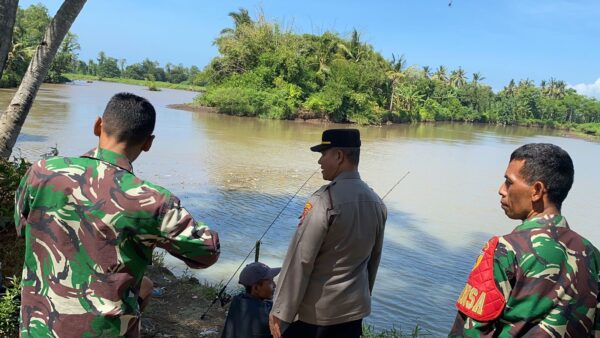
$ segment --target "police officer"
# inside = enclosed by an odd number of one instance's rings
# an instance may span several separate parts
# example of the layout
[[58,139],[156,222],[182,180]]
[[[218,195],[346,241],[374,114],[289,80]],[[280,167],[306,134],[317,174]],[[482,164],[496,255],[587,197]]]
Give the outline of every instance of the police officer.
[[332,129],[322,132],[322,143],[310,149],[321,154],[319,161],[324,179],[332,182],[318,189],[306,203],[295,234],[290,243],[278,282],[273,309],[270,316],[270,326],[273,337],[360,337],[362,329],[362,319],[371,313],[371,295],[380,259],[387,211],[381,199],[360,177],[358,170],[361,143],[359,131],[355,129]]
[[504,181],[499,190],[501,207],[509,218],[524,222],[507,235],[492,238],[483,249],[456,304],[459,311],[449,337],[596,337],[600,335],[599,291],[600,253],[590,242],[572,230],[561,213],[561,206],[573,184],[574,170],[572,160],[566,151],[552,144],[527,144],[515,150],[511,155]]

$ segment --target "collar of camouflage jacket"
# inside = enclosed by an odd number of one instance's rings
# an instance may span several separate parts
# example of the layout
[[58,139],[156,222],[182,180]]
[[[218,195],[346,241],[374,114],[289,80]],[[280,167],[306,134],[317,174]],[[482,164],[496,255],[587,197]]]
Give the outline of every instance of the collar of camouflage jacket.
[[515,228],[513,232],[524,230],[527,230],[535,228],[552,227],[564,227],[569,228],[568,224],[565,218],[561,215],[556,215],[550,214],[552,215],[542,215],[533,217],[525,221],[520,225]]
[[130,161],[125,155],[121,154],[105,149],[97,147],[91,150],[84,154],[82,157],[86,157],[96,159],[116,166],[133,173],[133,167]]

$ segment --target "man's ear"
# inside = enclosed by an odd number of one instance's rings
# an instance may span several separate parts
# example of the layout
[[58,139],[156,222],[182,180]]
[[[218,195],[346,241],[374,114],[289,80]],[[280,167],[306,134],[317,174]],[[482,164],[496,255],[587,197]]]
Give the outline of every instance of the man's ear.
[[149,135],[142,146],[141,150],[145,152],[148,152],[150,149],[152,145],[153,141],[155,137],[154,135]]
[[543,200],[543,197],[546,192],[547,194],[547,191],[544,183],[540,181],[536,181],[531,187],[531,194],[532,202],[538,202]]
[[93,128],[93,132],[95,136],[100,137],[102,129],[102,118],[99,116],[98,116],[94,123]]
[[342,164],[344,161],[345,153],[340,149],[336,149],[336,160],[338,164]]

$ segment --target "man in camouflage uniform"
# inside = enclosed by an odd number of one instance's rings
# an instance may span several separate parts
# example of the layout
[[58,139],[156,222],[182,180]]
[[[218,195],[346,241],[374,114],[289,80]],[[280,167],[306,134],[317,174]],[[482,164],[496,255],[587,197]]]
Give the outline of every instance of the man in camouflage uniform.
[[483,249],[456,304],[459,311],[449,337],[600,337],[600,253],[591,243],[570,228],[565,218],[560,214],[561,206],[573,183],[574,170],[571,158],[563,149],[551,144],[527,144],[513,151],[505,176],[505,182],[500,186],[501,206],[509,218],[524,221],[509,234],[491,239]]
[[80,157],[54,157],[34,163],[17,190],[15,218],[18,233],[26,239],[25,261],[22,278],[21,335],[25,337],[96,337],[139,336],[140,298],[143,276],[155,247],[163,248],[193,268],[205,268],[215,263],[220,254],[218,235],[203,224],[195,221],[181,205],[179,199],[165,189],[135,176],[131,164],[142,152],[150,149],[154,137],[155,109],[146,99],[127,93],[120,93],[111,98],[102,117],[97,118],[93,131],[99,138],[99,146]]

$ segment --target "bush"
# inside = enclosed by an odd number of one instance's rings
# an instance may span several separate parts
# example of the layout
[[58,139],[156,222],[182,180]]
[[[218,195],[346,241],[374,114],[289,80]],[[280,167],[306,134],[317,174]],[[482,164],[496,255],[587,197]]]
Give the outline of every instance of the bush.
[[8,161],[0,158],[0,230],[5,228],[13,224],[14,204],[15,192],[19,185],[21,178],[24,176],[31,164],[23,159],[16,159],[13,161]]
[[10,283],[4,294],[0,298],[0,337],[15,337],[18,335],[19,321],[19,315],[20,303],[19,299],[20,291],[20,285],[19,281],[16,277],[10,278]]
[[14,206],[15,192],[22,178],[30,166],[30,163],[22,159],[11,161],[0,159],[0,266],[1,268],[0,273],[5,276],[21,275],[25,247],[23,239],[18,237],[15,230],[14,219]]
[[576,130],[580,131],[586,134],[600,136],[600,123],[584,123],[586,124],[581,124],[576,126]]
[[248,87],[239,87],[235,88],[231,87],[209,87],[206,92],[195,99],[199,104],[217,108],[219,112],[231,115],[241,116],[262,117],[280,119],[287,119],[293,117],[297,110],[296,104],[297,100],[290,96],[288,88],[277,88],[266,90],[260,90]]

